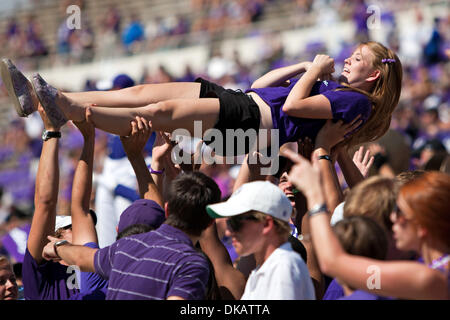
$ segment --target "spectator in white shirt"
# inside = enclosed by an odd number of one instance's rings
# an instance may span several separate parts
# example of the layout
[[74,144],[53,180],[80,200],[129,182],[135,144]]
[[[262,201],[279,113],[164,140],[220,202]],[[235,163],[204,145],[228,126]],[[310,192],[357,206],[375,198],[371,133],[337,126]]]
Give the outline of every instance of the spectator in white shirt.
[[230,197],[228,201],[207,206],[208,214],[213,217],[228,217],[227,224],[227,232],[232,239],[232,243],[237,253],[241,256],[254,255],[257,267],[251,273],[247,281],[242,300],[296,300],[315,299],[314,289],[307,266],[301,256],[293,250],[288,240],[291,230],[288,222],[292,212],[292,205],[282,190],[268,181],[255,181],[243,185]]

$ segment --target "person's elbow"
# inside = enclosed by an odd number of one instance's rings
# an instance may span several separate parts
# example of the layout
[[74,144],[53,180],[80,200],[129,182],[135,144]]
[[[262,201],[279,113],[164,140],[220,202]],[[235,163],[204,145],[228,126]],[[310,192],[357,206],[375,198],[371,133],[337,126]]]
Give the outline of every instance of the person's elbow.
[[322,273],[327,275],[331,277],[335,277],[334,273],[335,273],[337,261],[339,257],[337,255],[319,254],[317,256],[318,260],[318,264],[320,269]]
[[319,267],[322,273],[328,275],[329,277],[332,272],[332,265],[330,259],[324,258],[323,259],[319,259]]
[[284,105],[282,107],[282,111],[286,114],[292,116],[295,110],[297,114],[302,108],[302,104],[301,101],[297,101],[294,105],[294,103],[290,101],[286,101]]

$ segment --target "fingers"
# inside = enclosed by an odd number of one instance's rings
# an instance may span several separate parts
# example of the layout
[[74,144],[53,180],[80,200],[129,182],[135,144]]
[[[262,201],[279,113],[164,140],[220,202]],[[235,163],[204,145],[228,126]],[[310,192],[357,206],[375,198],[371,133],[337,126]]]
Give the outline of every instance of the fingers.
[[132,130],[131,135],[134,135],[139,138],[143,139],[147,139],[151,132],[151,123],[144,118],[142,117],[136,116],[135,120],[132,121]]
[[87,107],[85,111],[85,118],[87,123],[92,123],[92,111],[90,107]]
[[131,132],[130,136],[133,136],[137,134],[138,130],[137,123],[134,121],[132,121],[131,124]]
[[368,162],[370,157],[370,150],[367,150],[362,161],[363,164],[366,165],[367,165]]
[[367,164],[367,170],[369,170],[372,166],[374,162],[374,156],[371,156],[368,163]]
[[143,122],[139,116],[136,116],[135,120],[136,119],[137,128],[139,132],[143,132],[142,131],[144,128]]
[[364,150],[363,146],[359,146],[361,147],[355,152],[354,157],[354,161],[358,161],[356,162],[360,163],[362,162],[363,152],[363,148]]
[[168,134],[167,136],[167,134],[163,132],[159,132],[161,136],[167,144],[172,145],[173,145],[174,141],[171,140],[169,136]]
[[194,165],[201,165],[202,159],[202,152],[203,140],[201,140],[197,143],[194,154],[193,155],[193,161],[194,169],[199,169]]
[[294,163],[301,163],[308,160],[305,159],[305,158],[294,152],[288,149],[283,149],[285,150],[280,151],[280,155],[284,156],[289,159]]
[[47,236],[47,239],[50,241],[57,241],[61,239],[51,236]]

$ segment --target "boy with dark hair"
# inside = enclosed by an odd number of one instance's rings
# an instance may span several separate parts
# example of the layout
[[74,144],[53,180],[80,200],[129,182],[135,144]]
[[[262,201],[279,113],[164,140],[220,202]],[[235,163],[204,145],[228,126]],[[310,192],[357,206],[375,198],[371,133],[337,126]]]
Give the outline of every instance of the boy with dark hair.
[[82,271],[97,272],[103,277],[109,280],[107,299],[204,299],[210,270],[208,263],[205,257],[197,251],[194,246],[198,241],[202,232],[211,224],[212,220],[206,212],[206,205],[220,201],[220,190],[213,180],[200,172],[181,174],[170,185],[171,195],[164,207],[167,220],[157,230],[120,239],[110,246],[102,249],[95,249],[67,244],[55,246],[57,239],[49,237],[51,241],[43,250],[43,258],[50,260],[57,260],[62,259],[71,264],[78,265]]

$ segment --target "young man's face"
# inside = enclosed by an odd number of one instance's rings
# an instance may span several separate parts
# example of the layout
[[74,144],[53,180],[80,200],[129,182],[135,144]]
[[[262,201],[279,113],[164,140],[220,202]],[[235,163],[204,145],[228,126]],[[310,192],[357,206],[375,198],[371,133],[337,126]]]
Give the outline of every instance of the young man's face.
[[240,256],[246,256],[254,253],[259,251],[261,247],[262,239],[262,234],[264,226],[264,221],[260,221],[253,218],[251,214],[247,213],[230,218],[228,218],[227,225],[226,235],[232,238],[232,244],[235,249],[236,253]]

